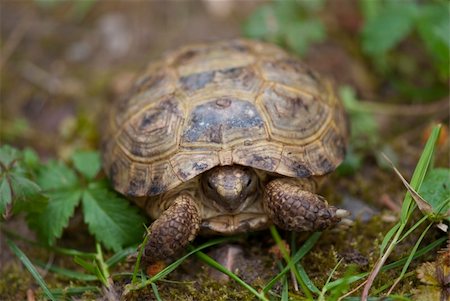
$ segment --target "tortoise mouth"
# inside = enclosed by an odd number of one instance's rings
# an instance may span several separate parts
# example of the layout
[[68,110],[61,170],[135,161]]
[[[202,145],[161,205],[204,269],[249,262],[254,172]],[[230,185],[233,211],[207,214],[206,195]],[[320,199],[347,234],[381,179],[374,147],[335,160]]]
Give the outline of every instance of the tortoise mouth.
[[200,230],[202,234],[212,234],[231,235],[245,232],[250,231],[260,230],[265,228],[269,225],[269,220],[267,215],[263,213],[238,213],[236,214],[225,214],[212,217],[208,219],[203,220]]

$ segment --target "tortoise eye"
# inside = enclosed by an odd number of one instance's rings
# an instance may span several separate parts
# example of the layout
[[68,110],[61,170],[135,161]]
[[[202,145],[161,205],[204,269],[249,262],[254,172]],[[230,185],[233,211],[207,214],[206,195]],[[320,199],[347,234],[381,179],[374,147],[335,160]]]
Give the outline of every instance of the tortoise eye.
[[210,181],[208,179],[207,184],[207,185],[210,189],[214,190],[214,188]]
[[251,183],[251,178],[248,178],[247,182],[246,183],[246,187],[249,187]]

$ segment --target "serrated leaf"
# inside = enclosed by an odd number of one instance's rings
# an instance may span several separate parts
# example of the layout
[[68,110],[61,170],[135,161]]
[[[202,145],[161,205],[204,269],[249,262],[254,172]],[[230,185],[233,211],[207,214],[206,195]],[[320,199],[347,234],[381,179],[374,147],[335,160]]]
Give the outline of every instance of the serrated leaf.
[[373,17],[365,23],[362,33],[362,44],[364,52],[369,55],[379,56],[384,54],[394,47],[412,31],[413,27],[414,19],[417,8],[415,4],[409,1],[396,5],[387,5],[377,13],[379,14]]
[[12,200],[12,192],[9,184],[6,178],[7,177],[4,177],[0,179],[0,215],[4,214],[9,203],[10,204]]
[[47,192],[48,200],[47,206],[43,208],[41,212],[28,215],[28,220],[33,229],[36,230],[40,238],[49,245],[52,245],[56,239],[61,237],[64,228],[68,225],[70,217],[72,217],[75,209],[81,199],[82,191],[77,189],[73,190],[56,190]]
[[4,146],[0,147],[0,163],[4,164],[2,165],[6,167],[7,167],[15,160],[19,159],[21,154],[20,153],[18,150],[8,145],[2,145]]
[[61,189],[75,187],[78,185],[78,180],[76,175],[74,171],[68,167],[64,163],[52,161],[38,169],[37,176],[37,182],[43,190],[49,191],[50,190]]
[[143,230],[142,224],[146,221],[142,216],[138,214],[137,210],[129,205],[128,201],[120,197],[116,194],[103,188],[91,187],[84,192],[82,199],[83,209],[85,221],[89,227],[89,231],[95,236],[98,241],[102,242],[104,246],[115,251],[119,250],[124,246],[139,242],[142,238]]
[[101,163],[100,156],[98,152],[90,151],[81,151],[76,153],[72,156],[72,160],[76,169],[84,176],[88,179],[93,179],[99,172],[101,168]]
[[445,216],[450,220],[450,169],[442,168],[437,168],[431,170],[426,176],[424,180],[420,189],[419,193],[432,207],[433,211],[436,215]]
[[10,182],[14,191],[16,194],[16,198],[21,198],[25,197],[30,196],[39,192],[41,189],[36,183],[32,181],[27,178],[20,175],[19,174],[11,173],[9,176]]

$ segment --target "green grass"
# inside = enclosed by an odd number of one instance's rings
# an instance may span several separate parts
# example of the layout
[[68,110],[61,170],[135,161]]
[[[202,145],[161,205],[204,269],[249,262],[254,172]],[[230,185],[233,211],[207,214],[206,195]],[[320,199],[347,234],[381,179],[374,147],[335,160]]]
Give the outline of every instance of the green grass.
[[53,301],[57,301],[57,299],[52,293],[48,287],[45,281],[25,254],[12,240],[8,239],[5,241],[11,250],[19,259],[30,273],[39,285],[43,291],[47,298]]
[[[384,264],[402,237],[402,234],[413,212],[417,206],[414,202],[412,196],[408,190],[403,201],[401,210],[400,221],[388,231],[382,242],[380,249],[380,254],[381,254],[368,278],[361,297],[363,301],[367,300],[369,295],[369,291],[372,286],[373,282]],[[425,146],[414,172],[411,181],[410,185],[415,191],[419,191],[426,174],[432,166],[432,159],[437,141],[439,136],[441,126],[437,124],[434,128]],[[406,262],[402,272],[398,279],[394,284],[401,280],[401,278],[406,271],[425,233],[423,233],[416,244]],[[428,230],[431,225],[430,223],[426,231]]]

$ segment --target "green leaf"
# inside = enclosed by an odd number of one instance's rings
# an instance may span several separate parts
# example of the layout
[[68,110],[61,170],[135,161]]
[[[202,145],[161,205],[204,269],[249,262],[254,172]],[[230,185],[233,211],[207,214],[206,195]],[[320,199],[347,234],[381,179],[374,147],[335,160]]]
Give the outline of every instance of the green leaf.
[[446,6],[440,5],[434,5],[430,4],[421,6],[420,13],[417,24],[418,33],[425,44],[426,48],[433,58],[439,70],[448,77],[449,54],[450,48],[450,28],[449,9],[447,4]]
[[296,22],[291,24],[286,31],[286,42],[288,46],[301,55],[305,54],[310,44],[314,42],[319,42],[324,40],[325,36],[325,30],[323,24],[318,20],[312,19]]
[[28,196],[31,196],[39,192],[41,189],[37,184],[27,178],[20,175],[19,174],[11,173],[9,176],[10,182],[12,186],[15,193],[15,197],[18,199],[24,198]]
[[0,179],[0,214],[3,214],[6,210],[7,205],[11,203],[12,199],[12,193],[11,188],[5,176]]
[[251,38],[264,39],[275,42],[277,36],[279,31],[279,25],[273,9],[273,6],[269,4],[260,7],[254,11],[244,24],[243,29],[244,35]]
[[349,175],[353,174],[361,168],[363,160],[362,154],[355,152],[352,146],[353,145],[349,145],[346,155],[343,162],[340,164],[336,170],[336,173],[342,176]]
[[371,150],[378,144],[380,136],[379,133],[378,125],[372,113],[360,110],[361,106],[361,102],[357,98],[353,89],[348,86],[342,86],[339,91],[339,94],[350,116],[351,122],[350,121],[351,129],[351,144],[355,153],[361,150]]
[[47,191],[52,190],[59,190],[65,188],[70,188],[75,187],[79,185],[77,177],[74,171],[68,167],[64,163],[52,161],[38,169],[37,178],[37,182],[41,187],[42,189]]
[[48,200],[47,206],[41,212],[28,215],[28,223],[37,231],[39,238],[49,245],[54,243],[56,238],[60,238],[64,228],[68,225],[70,217],[73,216],[75,209],[79,202],[82,194],[82,191],[78,189],[66,190],[56,190],[47,192]]
[[31,148],[27,148],[23,150],[23,162],[26,167],[32,169],[34,169],[38,167],[40,163],[39,157],[36,152],[32,149]]
[[8,167],[14,160],[18,160],[19,159],[21,155],[19,151],[16,149],[8,145],[2,145],[4,146],[0,147],[0,162],[6,167]]
[[84,176],[88,179],[93,179],[97,175],[101,168],[101,163],[100,156],[98,152],[90,151],[80,151],[75,153],[72,157],[73,162],[76,169]]
[[450,169],[446,168],[437,168],[433,169],[426,175],[421,187],[419,193],[433,208],[434,213],[439,216],[447,215],[447,219],[450,219]]
[[392,2],[381,9],[376,16],[374,16],[365,23],[362,33],[362,44],[364,52],[369,55],[376,56],[381,56],[394,47],[412,31],[413,27],[414,19],[417,9],[416,5],[411,1],[403,1],[399,3]]
[[117,194],[103,188],[99,188],[91,186],[83,194],[82,199],[84,216],[85,220],[89,227],[90,232],[95,236],[97,240],[103,243],[105,247],[118,251],[124,246],[139,242],[142,238],[144,228],[142,226],[146,220],[137,212],[135,208],[130,206],[128,201],[118,196]]

